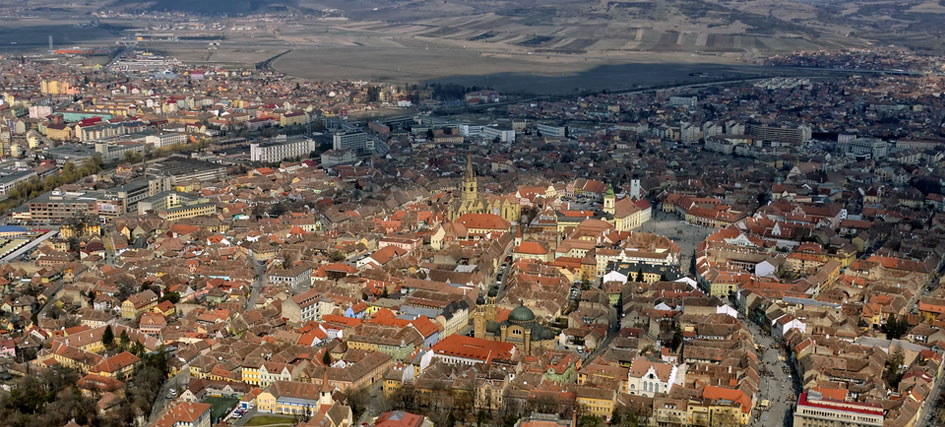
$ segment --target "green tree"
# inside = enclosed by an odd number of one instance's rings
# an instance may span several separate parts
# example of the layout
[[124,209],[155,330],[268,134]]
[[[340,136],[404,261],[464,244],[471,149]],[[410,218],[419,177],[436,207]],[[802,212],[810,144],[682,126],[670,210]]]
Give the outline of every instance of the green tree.
[[169,301],[174,304],[177,304],[180,300],[180,296],[178,292],[171,291],[169,292],[165,292],[160,301],[165,301],[165,300]]
[[909,327],[908,320],[904,317],[900,319],[895,314],[891,314],[882,328],[882,329],[886,334],[887,339],[897,339],[903,336],[908,331]]
[[580,416],[577,420],[577,427],[604,427],[604,420],[599,417],[587,414]]
[[886,368],[883,375],[884,380],[886,381],[889,387],[894,389],[898,388],[899,383],[903,377],[900,368],[904,361],[904,354],[901,347],[895,347],[891,352],[886,362]]
[[110,325],[107,325],[103,333],[102,338],[102,342],[105,347],[111,348],[114,344],[114,334]]
[[130,338],[126,331],[127,330],[122,330],[122,331],[119,338],[120,345],[122,349],[127,349],[130,343]]

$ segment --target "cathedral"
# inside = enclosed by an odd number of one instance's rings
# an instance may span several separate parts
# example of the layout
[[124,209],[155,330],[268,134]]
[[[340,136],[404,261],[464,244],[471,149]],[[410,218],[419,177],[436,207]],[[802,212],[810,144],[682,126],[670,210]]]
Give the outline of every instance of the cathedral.
[[510,196],[494,196],[480,197],[478,190],[478,181],[471,160],[471,155],[467,155],[466,170],[462,178],[461,195],[459,201],[454,201],[449,210],[448,216],[451,221],[455,220],[462,215],[471,213],[480,214],[493,214],[501,217],[511,223],[517,223],[521,214],[521,205]]
[[493,340],[513,344],[526,355],[534,354],[540,349],[553,349],[556,342],[557,335],[555,331],[537,322],[536,317],[532,310],[521,304],[509,312],[508,317],[502,321],[498,321],[498,314],[494,294],[490,292],[489,301],[484,301],[481,296],[479,304],[473,314],[474,337]]

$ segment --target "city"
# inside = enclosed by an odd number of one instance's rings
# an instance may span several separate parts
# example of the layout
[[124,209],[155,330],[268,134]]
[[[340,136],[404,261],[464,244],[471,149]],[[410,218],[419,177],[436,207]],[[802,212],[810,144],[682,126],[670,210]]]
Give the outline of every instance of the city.
[[[11,48],[0,59],[0,426],[456,426],[929,426],[945,424],[945,286],[945,56],[887,45],[752,53],[746,69],[689,73],[686,78],[554,91],[504,90],[510,82],[348,78],[306,79],[279,67],[301,48],[267,50],[255,60],[216,61],[160,46],[189,42],[209,52],[228,48],[217,34],[257,23],[335,22],[355,13],[341,8],[215,18],[181,12],[135,12],[117,7],[94,12],[96,30],[111,20],[169,21],[121,31],[117,42],[76,42],[79,46]],[[26,19],[33,9],[2,8],[7,17]]]

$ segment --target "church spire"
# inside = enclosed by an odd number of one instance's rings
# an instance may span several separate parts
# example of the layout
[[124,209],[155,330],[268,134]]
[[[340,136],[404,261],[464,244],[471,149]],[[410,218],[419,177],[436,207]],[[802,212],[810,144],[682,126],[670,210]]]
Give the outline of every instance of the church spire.
[[[467,166],[463,177],[462,184],[463,188],[462,199],[467,204],[478,200],[478,184],[471,158],[471,154],[467,154]],[[466,211],[470,211],[468,205]]]
[[467,153],[467,155],[466,170],[464,175],[464,179],[467,180],[475,179],[475,172],[472,163],[471,157],[471,153]]

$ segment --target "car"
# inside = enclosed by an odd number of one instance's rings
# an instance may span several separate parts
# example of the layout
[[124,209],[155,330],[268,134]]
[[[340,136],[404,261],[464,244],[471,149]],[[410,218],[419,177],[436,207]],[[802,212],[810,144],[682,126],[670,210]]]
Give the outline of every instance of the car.
[[176,389],[172,388],[168,390],[168,394],[171,396],[176,396],[177,392]]

